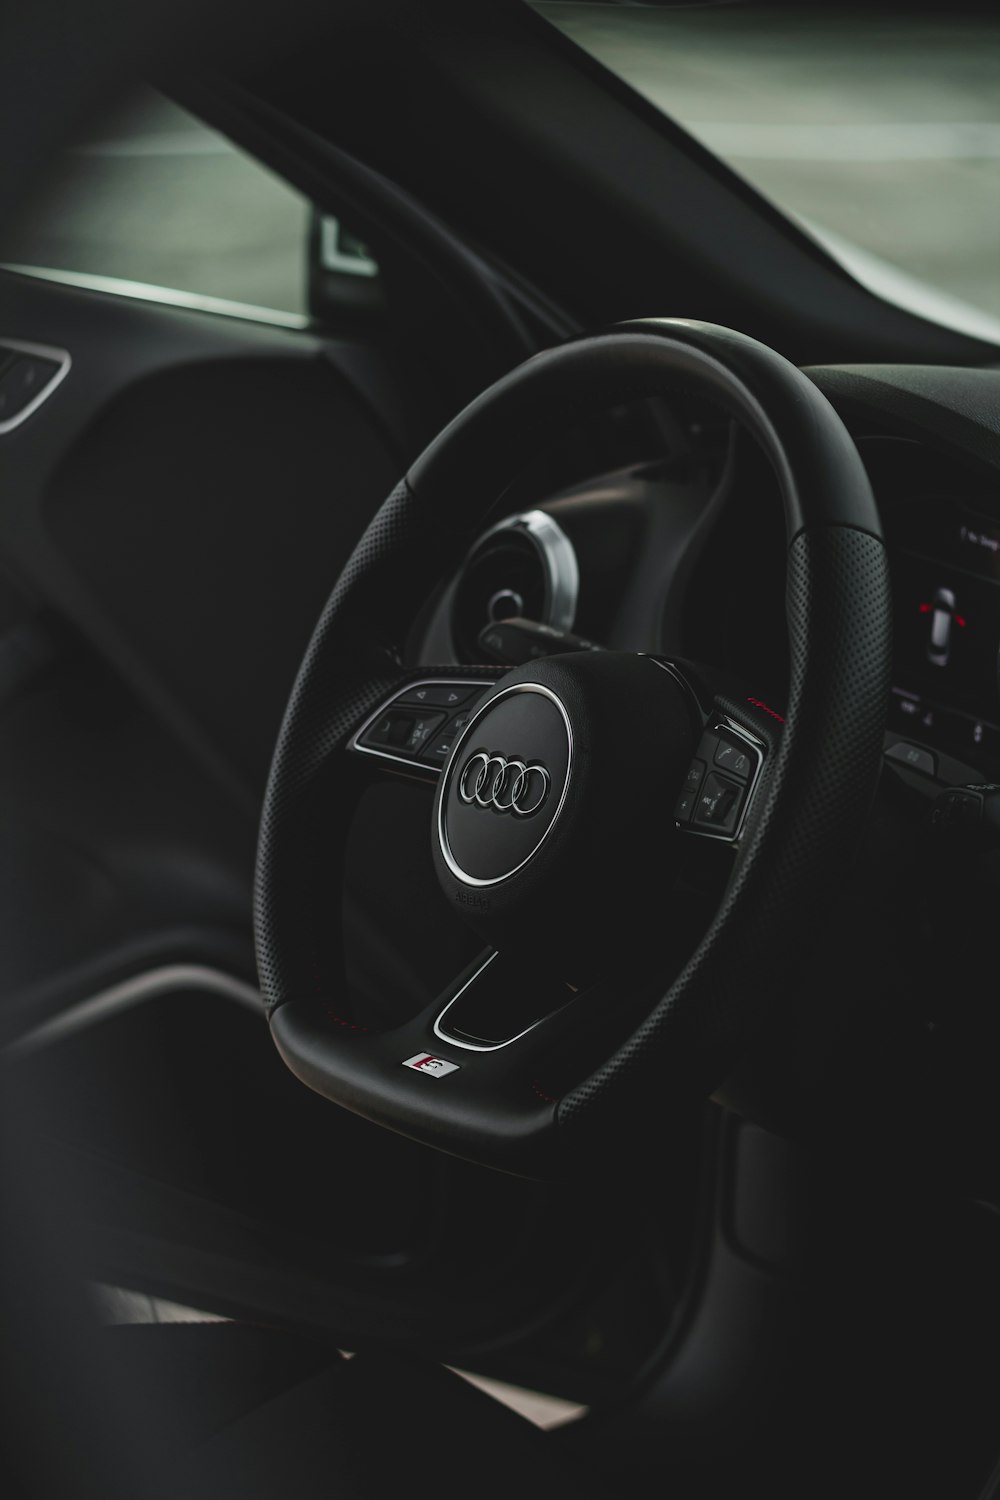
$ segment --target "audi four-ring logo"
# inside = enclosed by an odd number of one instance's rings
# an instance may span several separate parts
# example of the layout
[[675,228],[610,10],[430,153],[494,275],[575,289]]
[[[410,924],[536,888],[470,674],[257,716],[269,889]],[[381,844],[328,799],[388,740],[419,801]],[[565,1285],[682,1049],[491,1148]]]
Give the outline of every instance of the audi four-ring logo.
[[470,757],[462,771],[458,785],[458,793],[462,802],[485,808],[491,807],[500,813],[512,812],[520,816],[526,816],[537,811],[545,801],[550,785],[550,776],[545,767],[539,764],[529,765],[517,759],[508,760],[502,756],[477,752]]

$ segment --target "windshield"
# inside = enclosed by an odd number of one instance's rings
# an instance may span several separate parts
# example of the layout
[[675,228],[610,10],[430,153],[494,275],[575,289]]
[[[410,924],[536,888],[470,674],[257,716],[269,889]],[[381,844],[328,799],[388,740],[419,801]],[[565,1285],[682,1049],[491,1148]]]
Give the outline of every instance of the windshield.
[[1000,329],[1000,15],[898,14],[809,5],[780,9],[747,4],[674,9],[537,0],[535,9],[738,172],[805,228],[873,291],[944,323],[996,339]]

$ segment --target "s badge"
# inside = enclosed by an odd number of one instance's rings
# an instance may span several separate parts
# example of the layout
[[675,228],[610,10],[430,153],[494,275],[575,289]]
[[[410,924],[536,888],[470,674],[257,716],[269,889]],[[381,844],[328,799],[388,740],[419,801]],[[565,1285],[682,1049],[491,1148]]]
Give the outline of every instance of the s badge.
[[459,1070],[459,1066],[442,1058],[427,1053],[419,1053],[403,1062],[403,1066],[436,1077],[442,1077]]

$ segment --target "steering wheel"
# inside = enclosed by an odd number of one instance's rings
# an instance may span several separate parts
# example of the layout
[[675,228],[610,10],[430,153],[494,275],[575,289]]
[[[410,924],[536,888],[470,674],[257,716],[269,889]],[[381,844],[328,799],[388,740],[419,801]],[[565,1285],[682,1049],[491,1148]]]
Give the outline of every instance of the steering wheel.
[[[733,1061],[775,1018],[786,975],[854,855],[877,784],[890,673],[890,586],[878,512],[857,450],[833,408],[801,371],[763,344],[721,327],[678,319],[632,322],[534,356],[479,396],[430,444],[376,514],[342,573],[314,632],[285,712],[266,789],[256,866],[255,933],[260,980],[273,1038],[289,1068],[315,1091],[384,1127],[477,1162],[536,1177],[562,1174],[627,1128],[638,1104],[668,1111],[677,1100],[716,1087]],[[583,651],[548,657],[511,670],[462,667],[404,669],[400,650],[432,584],[450,575],[502,492],[545,443],[600,409],[644,397],[687,395],[707,398],[742,423],[770,460],[781,491],[786,525],[786,610],[791,666],[786,716],[758,701],[751,684],[731,684],[680,661],[618,651]],[[368,1029],[351,1009],[337,919],[346,836],[363,777],[376,770],[437,780],[429,831],[436,874],[448,902],[484,943],[482,955],[433,1003],[400,1025]],[[726,860],[720,895],[701,930],[692,930],[677,876],[692,853]]]

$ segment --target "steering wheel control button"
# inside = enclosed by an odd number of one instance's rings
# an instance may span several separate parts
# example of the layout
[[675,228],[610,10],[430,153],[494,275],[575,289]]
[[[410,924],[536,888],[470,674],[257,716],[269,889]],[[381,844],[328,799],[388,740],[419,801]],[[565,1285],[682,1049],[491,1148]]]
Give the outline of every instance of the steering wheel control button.
[[[351,750],[380,757],[389,762],[398,761],[436,775],[445,763],[457,737],[468,724],[480,701],[493,684],[482,682],[452,682],[439,680],[416,683],[399,691],[361,726],[349,744]],[[447,712],[453,707],[462,709],[456,716]]]
[[403,1066],[431,1077],[440,1078],[459,1070],[461,1065],[449,1061],[435,1055],[424,1053],[419,1053],[403,1062]]
[[418,684],[401,695],[399,702],[403,704],[414,704],[431,707],[456,708],[466,703],[473,697],[481,693],[481,688],[477,686],[466,687],[455,684],[435,683]]
[[[727,719],[711,724],[702,734],[682,794],[675,807],[674,820],[690,832],[731,842],[739,836],[763,762],[763,746]],[[699,765],[705,768],[696,780],[695,773]]]
[[443,765],[450,754],[455,742],[457,735],[452,725],[448,725],[446,729],[431,740],[423,752],[423,758],[438,765]]
[[686,790],[681,793],[673,813],[677,822],[686,823],[690,822],[696,798],[696,791]]
[[693,816],[694,824],[728,834],[734,833],[740,810],[745,789],[712,771],[707,777],[697,800]]
[[748,781],[754,769],[754,760],[748,748],[733,741],[720,739],[714,758],[714,763],[729,774],[743,781]]
[[364,743],[374,746],[395,749],[402,749],[409,734],[413,723],[412,715],[393,711],[389,711],[378,719],[364,735]]
[[936,757],[928,750],[901,740],[884,751],[886,758],[897,762],[911,769],[931,777],[936,776],[937,766]]
[[706,768],[706,763],[698,759],[694,759],[688,769],[685,778],[685,790],[695,794],[699,791]]
[[422,752],[446,716],[438,714],[431,715],[422,715],[415,720],[405,743],[405,748],[412,753],[418,753]]
[[419,753],[445,720],[447,715],[440,712],[425,714],[413,709],[408,710],[392,708],[378,718],[364,736],[362,743],[375,747],[411,753]]

